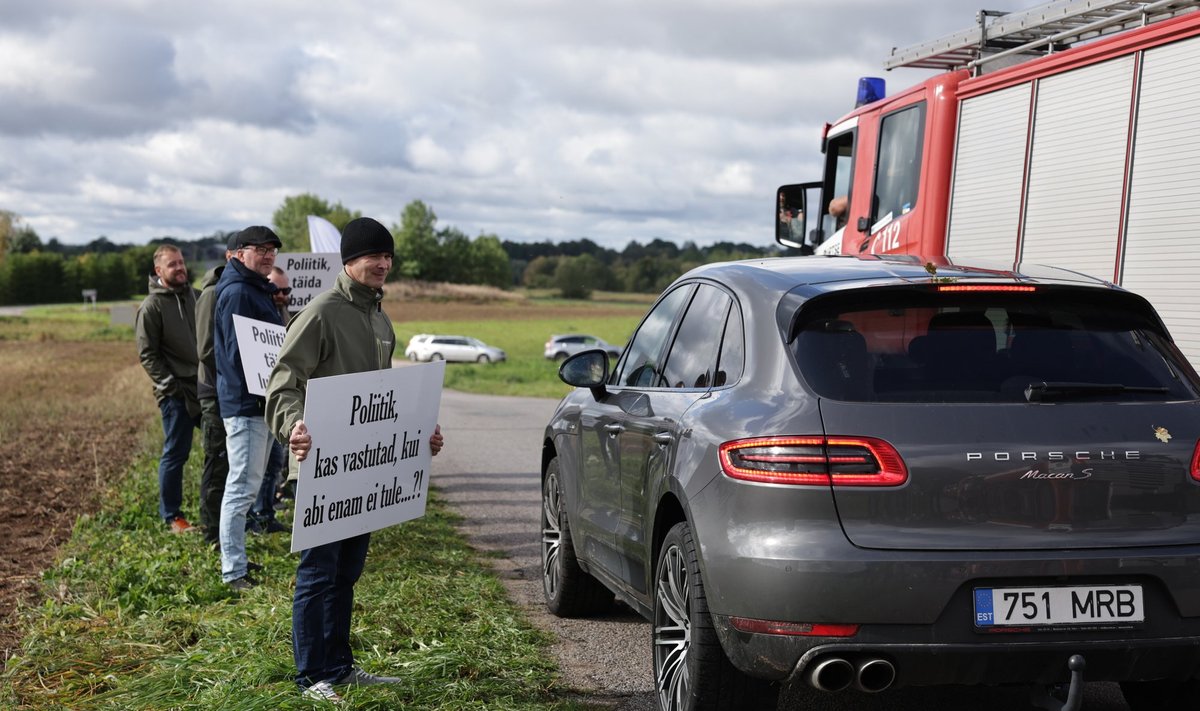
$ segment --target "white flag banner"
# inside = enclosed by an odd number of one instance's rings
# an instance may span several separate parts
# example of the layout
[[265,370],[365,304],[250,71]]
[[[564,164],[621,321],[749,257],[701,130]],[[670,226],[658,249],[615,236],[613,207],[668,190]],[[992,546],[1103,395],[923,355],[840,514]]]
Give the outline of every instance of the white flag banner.
[[284,326],[245,317],[237,314],[233,314],[233,322],[244,375],[248,392],[253,395],[265,396],[267,383],[277,360],[286,332]]
[[309,215],[307,217],[310,240],[310,248],[312,252],[329,252],[340,253],[341,236],[339,230],[330,222],[318,216]]
[[307,458],[300,463],[292,537],[292,552],[370,532],[423,516],[425,512],[432,454],[427,443],[437,423],[445,367],[444,360],[432,363],[314,379],[307,383],[304,419],[313,443]]

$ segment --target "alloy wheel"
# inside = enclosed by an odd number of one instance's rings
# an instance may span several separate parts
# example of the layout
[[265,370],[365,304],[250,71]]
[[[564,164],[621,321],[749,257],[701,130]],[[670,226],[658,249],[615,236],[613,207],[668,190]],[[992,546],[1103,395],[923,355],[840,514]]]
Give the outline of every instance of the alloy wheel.
[[561,580],[561,547],[562,539],[560,523],[560,512],[561,500],[557,472],[550,470],[545,479],[542,501],[542,564],[544,589],[548,598],[557,597],[559,581]]
[[672,545],[663,552],[658,572],[653,638],[656,688],[660,709],[682,709],[690,694],[691,683],[687,664],[691,638],[690,607],[690,577],[685,556],[678,545]]

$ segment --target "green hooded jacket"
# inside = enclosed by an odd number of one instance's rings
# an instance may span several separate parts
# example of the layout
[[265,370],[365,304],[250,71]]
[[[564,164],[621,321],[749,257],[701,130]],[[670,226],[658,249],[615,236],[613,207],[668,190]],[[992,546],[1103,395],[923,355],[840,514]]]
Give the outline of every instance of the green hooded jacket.
[[286,444],[296,422],[302,419],[307,384],[310,379],[390,368],[395,345],[395,334],[390,320],[381,307],[383,292],[354,281],[343,270],[337,277],[333,287],[317,296],[289,322],[285,339],[267,386],[265,417],[269,427],[279,441]]
[[136,341],[140,362],[152,381],[156,398],[160,402],[171,397],[183,397],[190,415],[197,417],[201,414],[197,395],[196,292],[189,284],[175,290],[163,286],[157,276],[151,275],[149,279],[149,294],[139,307],[135,323]]
[[216,369],[213,336],[213,326],[216,298],[216,285],[226,265],[221,263],[204,274],[200,284],[200,294],[196,301],[196,340],[199,360],[198,379],[198,393],[201,398],[216,398]]

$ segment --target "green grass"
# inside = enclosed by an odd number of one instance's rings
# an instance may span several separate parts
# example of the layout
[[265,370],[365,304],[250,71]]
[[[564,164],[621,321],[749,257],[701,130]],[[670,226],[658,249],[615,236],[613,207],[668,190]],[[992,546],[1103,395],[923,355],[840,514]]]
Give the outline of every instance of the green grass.
[[[81,517],[57,564],[44,574],[46,599],[40,606],[20,612],[24,644],[0,677],[0,709],[295,709],[319,707],[301,698],[292,680],[291,595],[295,564],[286,535],[247,537],[249,557],[264,564],[263,584],[238,598],[220,582],[218,556],[197,534],[170,535],[157,517],[156,459],[144,456],[126,476],[110,485],[98,515]],[[453,529],[454,518],[434,493],[425,517],[375,533],[365,574],[357,585],[353,637],[357,662],[370,671],[397,673],[406,680],[398,685],[347,690],[348,707],[360,709],[585,709],[556,695],[556,670],[546,651],[548,637],[532,628],[506,596],[503,587]],[[199,446],[186,469],[185,492],[198,490]]]
[[[0,316],[0,339],[22,340],[101,341],[134,341],[134,329],[129,326],[111,324],[110,310],[115,303],[103,303],[94,308],[86,308],[80,305],[61,305],[29,307],[22,316]],[[121,302],[121,305],[136,306],[135,302]]]
[[475,393],[560,398],[572,389],[557,378],[558,363],[544,358],[544,344],[551,334],[584,333],[594,335],[614,344],[624,345],[646,309],[643,304],[636,304],[627,316],[605,317],[588,317],[584,310],[577,316],[550,319],[475,321],[429,321],[396,323],[397,343],[397,357],[403,357],[403,348],[414,334],[422,333],[468,335],[505,350],[508,361],[491,364],[448,363],[444,383],[445,388]]

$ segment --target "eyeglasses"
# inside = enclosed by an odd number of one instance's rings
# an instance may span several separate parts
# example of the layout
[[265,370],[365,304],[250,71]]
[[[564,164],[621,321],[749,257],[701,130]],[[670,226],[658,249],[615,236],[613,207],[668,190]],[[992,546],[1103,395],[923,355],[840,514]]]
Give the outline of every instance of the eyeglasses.
[[260,256],[275,255],[279,253],[279,248],[275,247],[245,245],[241,248],[252,250]]
[[278,288],[276,292],[285,295],[289,295],[292,291],[292,287],[285,287],[283,288]]

